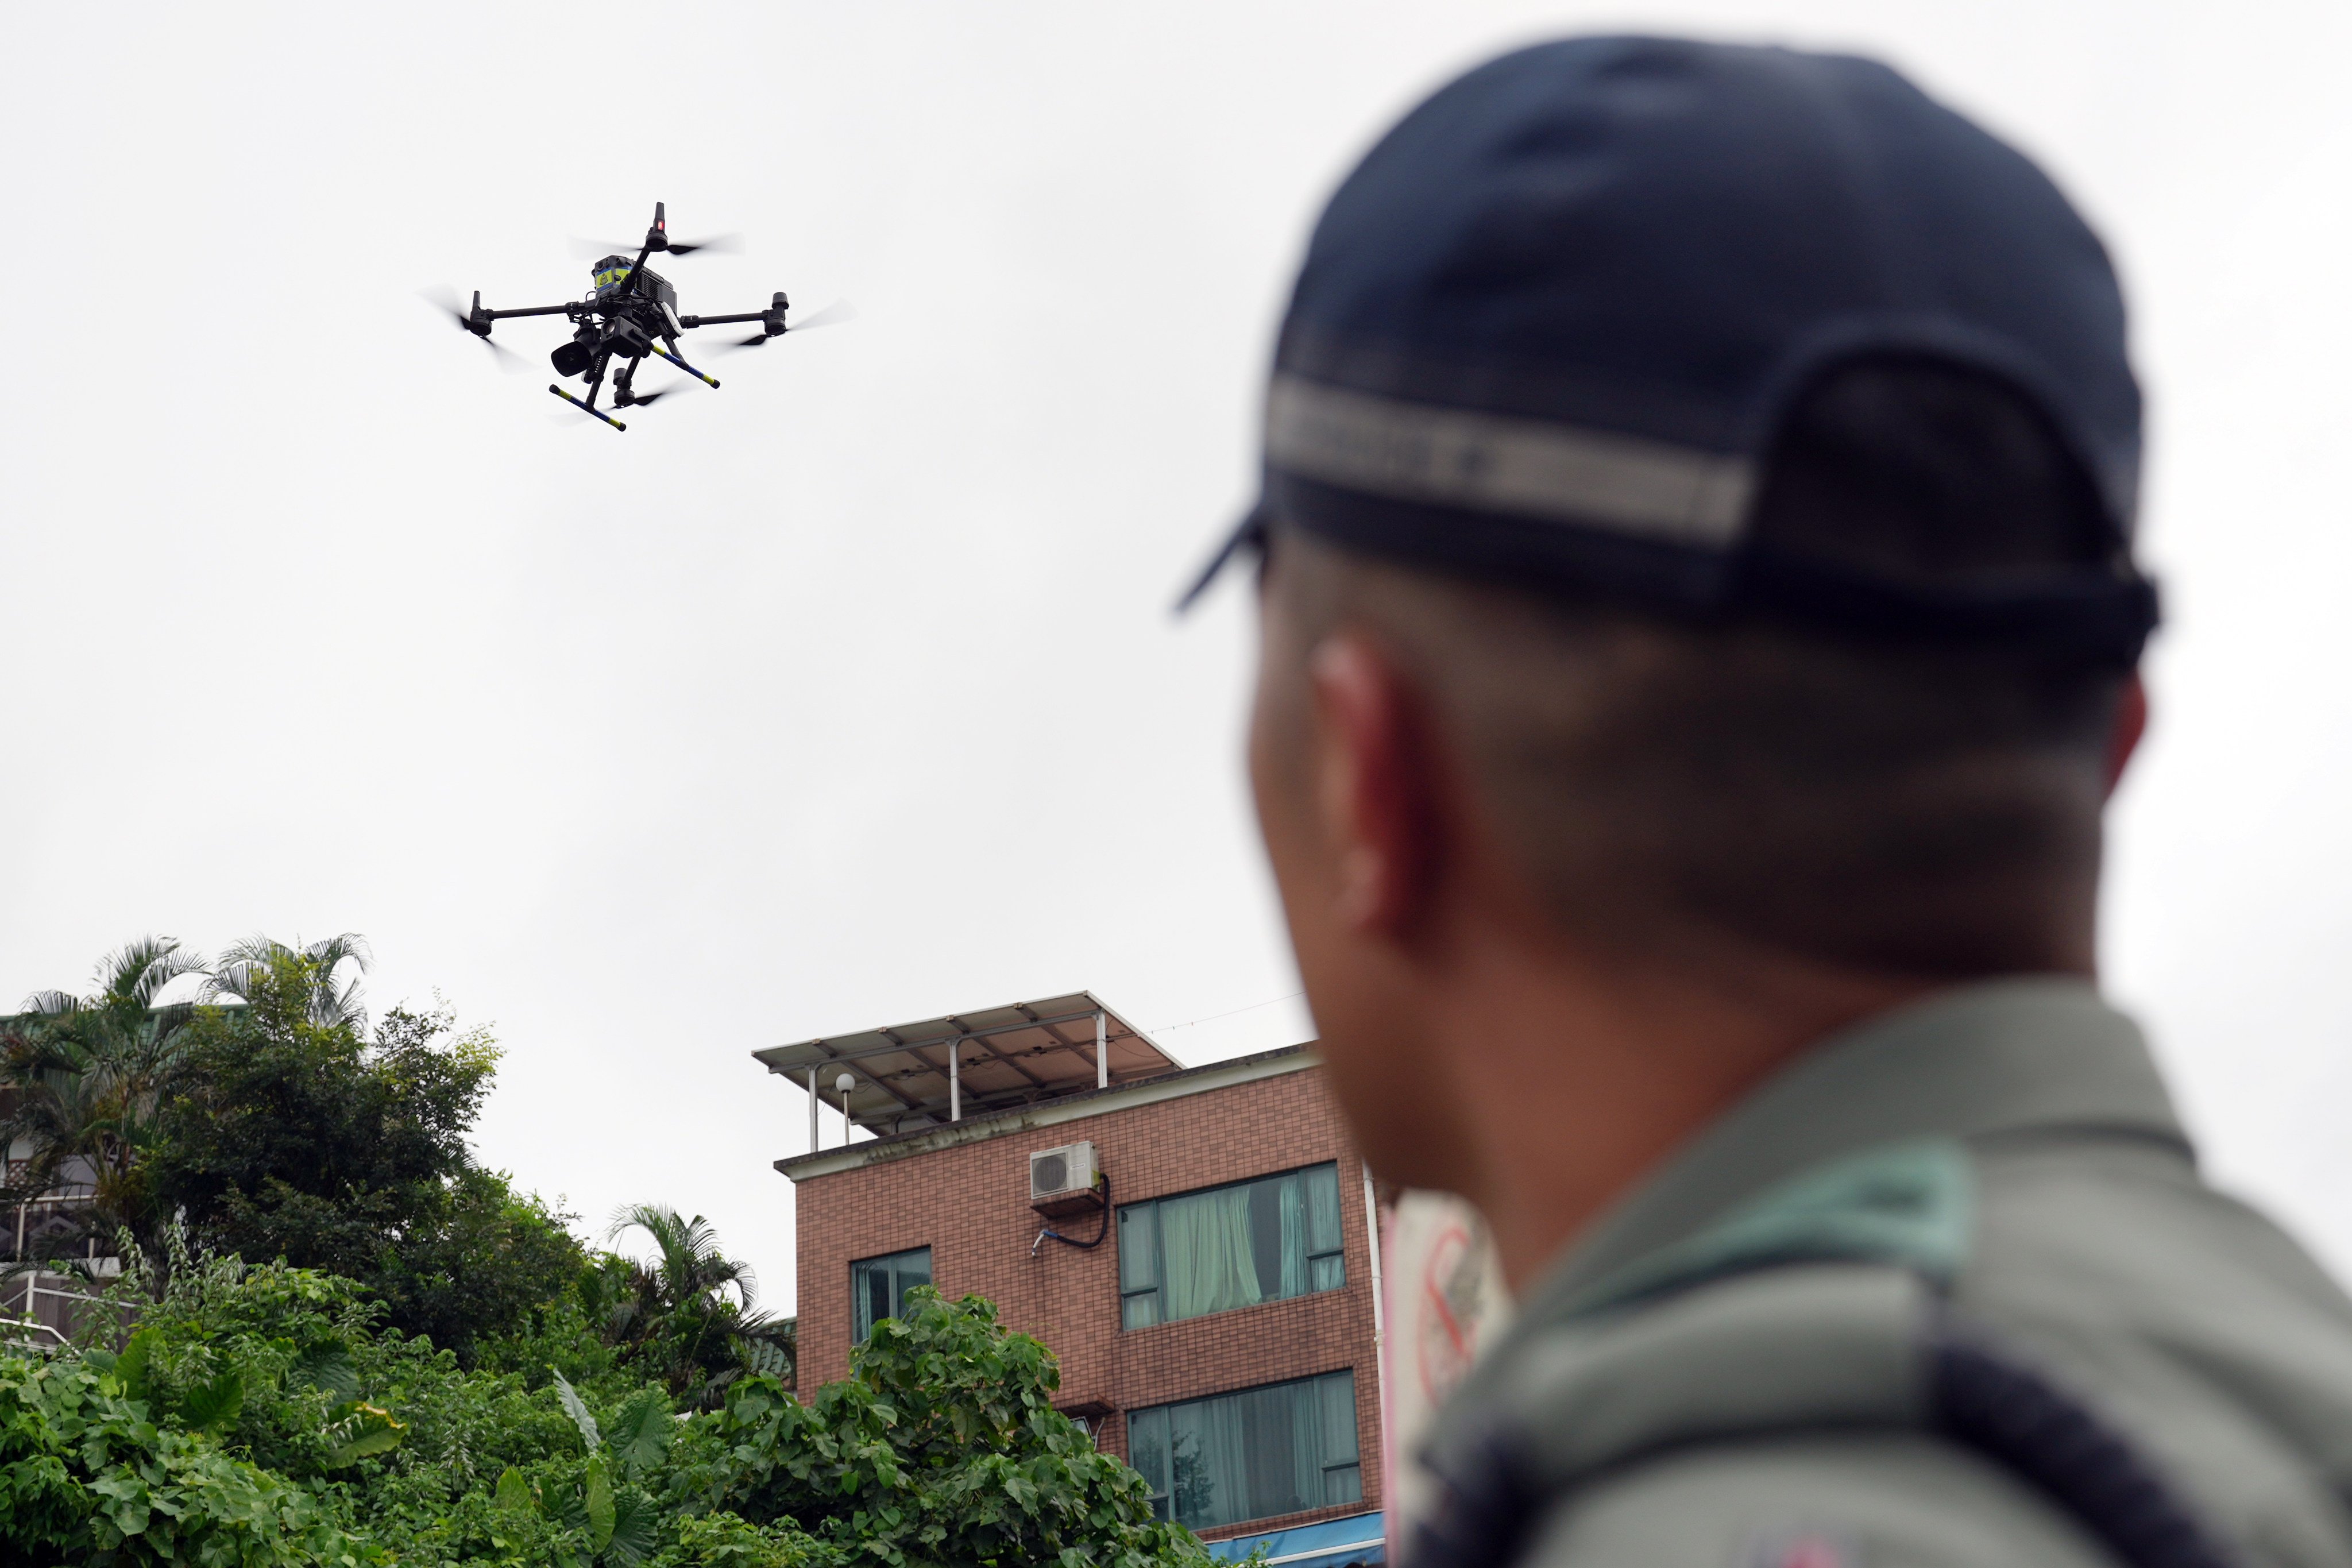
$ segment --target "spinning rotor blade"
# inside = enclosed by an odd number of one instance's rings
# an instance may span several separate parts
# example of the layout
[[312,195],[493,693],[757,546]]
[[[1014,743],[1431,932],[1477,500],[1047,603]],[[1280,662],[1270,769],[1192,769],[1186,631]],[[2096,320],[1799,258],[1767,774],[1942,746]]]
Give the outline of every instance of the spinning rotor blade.
[[806,318],[796,321],[787,320],[788,331],[797,332],[846,322],[856,319],[856,313],[847,300],[838,300]]
[[[846,300],[835,301],[803,320],[787,321],[787,331],[782,336],[847,322],[856,319],[856,312]],[[721,346],[728,350],[757,347],[773,340],[765,332]]]
[[[721,234],[688,240],[669,240],[666,247],[666,253],[683,256],[700,250],[726,253],[739,252],[743,247],[739,234]],[[608,255],[617,254],[633,257],[643,245],[643,239],[625,242],[604,242],[575,237],[569,241],[570,251],[579,259],[593,261]],[[662,255],[665,250],[656,250],[652,254]]]
[[474,332],[467,312],[454,290],[444,287],[418,290],[418,296],[438,310],[446,313],[460,329],[467,331],[492,353],[495,362],[502,371],[512,374],[526,368],[521,357],[485,334]]

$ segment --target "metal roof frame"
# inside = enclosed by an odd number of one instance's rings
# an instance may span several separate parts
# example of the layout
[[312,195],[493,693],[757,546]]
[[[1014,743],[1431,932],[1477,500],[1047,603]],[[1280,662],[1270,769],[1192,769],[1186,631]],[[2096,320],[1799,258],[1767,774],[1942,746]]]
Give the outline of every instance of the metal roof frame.
[[[811,1096],[811,1148],[815,1149],[819,1101],[845,1111],[851,1121],[880,1135],[954,1122],[969,1111],[996,1110],[1181,1071],[1182,1064],[1088,991],[799,1041],[751,1053],[772,1072],[800,1079]],[[833,1090],[833,1080],[844,1071],[857,1080],[846,1098]]]

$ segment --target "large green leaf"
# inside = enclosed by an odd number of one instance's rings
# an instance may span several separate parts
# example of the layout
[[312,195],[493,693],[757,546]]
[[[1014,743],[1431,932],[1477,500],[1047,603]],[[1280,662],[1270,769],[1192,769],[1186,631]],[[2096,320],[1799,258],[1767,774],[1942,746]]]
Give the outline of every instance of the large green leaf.
[[382,1408],[363,1402],[358,1403],[331,1428],[331,1435],[338,1439],[327,1458],[330,1468],[342,1468],[362,1458],[384,1452],[397,1447],[404,1440],[407,1427]]
[[614,1495],[604,1458],[599,1454],[590,1458],[583,1487],[583,1504],[589,1529],[591,1549],[601,1553],[612,1539],[616,1521]]
[[633,1479],[663,1458],[674,1436],[675,1421],[667,1402],[657,1389],[646,1388],[630,1400],[617,1414],[607,1442],[623,1476]]
[[284,1380],[287,1390],[321,1389],[332,1394],[338,1403],[350,1403],[359,1398],[359,1373],[349,1347],[338,1340],[323,1340],[304,1349],[289,1366]]
[[596,1422],[573,1387],[561,1373],[551,1368],[562,1408],[578,1427],[591,1454],[594,1454],[603,1445]]
[[604,1562],[615,1568],[635,1568],[651,1555],[656,1543],[658,1508],[647,1494],[633,1487],[622,1489],[614,1500],[614,1526],[604,1551]]
[[114,1375],[122,1386],[126,1397],[144,1401],[151,1398],[153,1357],[163,1340],[158,1329],[148,1327],[133,1335],[115,1363]]
[[242,1410],[245,1397],[244,1381],[239,1371],[230,1367],[205,1383],[191,1387],[181,1400],[180,1414],[183,1423],[193,1431],[216,1432],[234,1423]]
[[530,1483],[516,1468],[509,1467],[501,1475],[494,1492],[494,1504],[499,1510],[509,1512],[531,1512],[537,1508],[537,1499]]

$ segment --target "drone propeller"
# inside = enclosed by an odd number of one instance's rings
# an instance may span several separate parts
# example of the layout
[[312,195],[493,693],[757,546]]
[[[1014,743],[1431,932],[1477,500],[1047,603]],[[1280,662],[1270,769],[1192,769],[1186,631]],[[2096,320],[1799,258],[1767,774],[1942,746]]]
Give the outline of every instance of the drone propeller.
[[478,341],[489,351],[500,369],[510,374],[525,368],[525,363],[521,357],[491,339],[487,331],[477,331],[469,311],[461,305],[455,291],[444,287],[418,290],[419,297],[439,310],[447,314],[458,326]]
[[846,322],[856,319],[856,312],[846,300],[837,300],[801,321],[788,321],[786,334],[761,333],[721,346],[729,350],[758,347],[771,341],[774,335],[787,335]]
[[[703,250],[723,253],[740,252],[743,247],[740,234],[721,234],[688,240],[669,240],[662,247],[655,248],[655,254],[686,255]],[[593,261],[613,254],[632,256],[644,245],[642,240],[627,242],[601,242],[574,237],[569,243],[572,254],[581,259]]]

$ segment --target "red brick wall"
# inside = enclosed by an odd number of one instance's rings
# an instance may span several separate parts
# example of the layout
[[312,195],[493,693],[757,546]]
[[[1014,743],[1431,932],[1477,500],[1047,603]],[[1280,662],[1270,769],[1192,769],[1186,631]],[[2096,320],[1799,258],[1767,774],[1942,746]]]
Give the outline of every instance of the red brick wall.
[[[1064,1406],[1097,1402],[1122,1411],[1340,1369],[1354,1368],[1366,1508],[1379,1506],[1379,1402],[1362,1170],[1318,1067],[808,1179],[796,1194],[800,1375],[803,1390],[846,1376],[851,1327],[850,1266],[855,1259],[929,1245],[936,1286],[950,1298],[975,1292],[994,1301],[1006,1326],[1038,1336],[1060,1357]],[[1034,1150],[1091,1140],[1116,1204],[1175,1194],[1336,1159],[1339,1163],[1347,1279],[1344,1289],[1128,1332],[1119,1328],[1116,1226],[1099,1249],[1085,1251],[1050,1242],[1030,1255],[1043,1220],[1028,1207],[1028,1156]],[[1112,1419],[1099,1435],[1105,1449],[1126,1455],[1125,1422]],[[1092,1237],[1095,1220],[1050,1221],[1063,1233]]]

